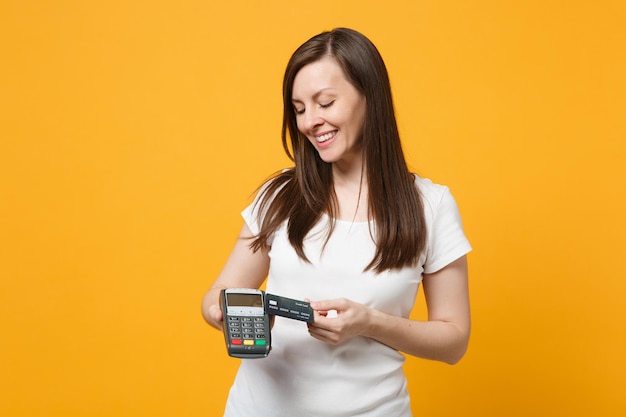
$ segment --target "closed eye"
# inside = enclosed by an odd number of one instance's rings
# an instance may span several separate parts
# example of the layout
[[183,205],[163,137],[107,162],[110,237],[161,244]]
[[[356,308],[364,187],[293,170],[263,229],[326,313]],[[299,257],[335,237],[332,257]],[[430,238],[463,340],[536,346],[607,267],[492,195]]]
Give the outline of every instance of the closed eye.
[[[321,103],[320,102],[319,107],[325,109],[330,107],[334,104],[335,100],[332,100],[332,101],[325,103]],[[305,108],[298,109],[297,107],[294,107],[294,113],[297,115],[301,115],[305,113]]]

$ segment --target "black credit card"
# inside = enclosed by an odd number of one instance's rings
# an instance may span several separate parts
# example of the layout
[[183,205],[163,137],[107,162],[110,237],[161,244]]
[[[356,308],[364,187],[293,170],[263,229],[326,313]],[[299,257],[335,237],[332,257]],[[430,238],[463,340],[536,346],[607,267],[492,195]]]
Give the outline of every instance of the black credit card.
[[297,320],[304,321],[312,323],[314,318],[313,314],[313,310],[308,302],[288,298],[266,293],[266,312],[271,315],[275,315]]

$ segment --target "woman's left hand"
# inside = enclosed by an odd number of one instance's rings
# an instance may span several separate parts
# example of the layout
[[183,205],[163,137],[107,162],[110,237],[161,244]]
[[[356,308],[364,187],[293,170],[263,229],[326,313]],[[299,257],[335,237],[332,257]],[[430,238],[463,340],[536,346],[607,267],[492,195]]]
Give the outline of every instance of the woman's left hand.
[[392,315],[350,300],[344,299],[327,300],[309,303],[314,310],[314,321],[309,326],[309,333],[317,339],[335,345],[346,341],[355,336],[368,337],[398,351],[418,357],[453,364],[459,361],[466,352],[471,328],[467,266],[467,258],[463,256],[436,272],[424,275],[423,281],[424,295],[428,312],[428,320],[424,321]]
[[308,324],[309,333],[317,339],[333,345],[339,344],[355,336],[364,335],[370,322],[371,309],[365,305],[343,298],[340,299],[311,302],[311,306],[314,310],[314,322]]

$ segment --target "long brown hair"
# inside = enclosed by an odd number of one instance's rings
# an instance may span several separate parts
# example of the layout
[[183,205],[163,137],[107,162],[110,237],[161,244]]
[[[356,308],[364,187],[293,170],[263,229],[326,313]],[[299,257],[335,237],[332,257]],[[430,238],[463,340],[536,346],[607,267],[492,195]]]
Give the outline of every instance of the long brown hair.
[[416,265],[425,246],[426,232],[422,199],[405,161],[395,117],[389,78],[384,62],[377,49],[365,36],[351,29],[339,28],[312,37],[295,51],[288,62],[283,81],[283,98],[284,108],[282,130],[283,148],[296,167],[276,174],[266,183],[259,200],[259,215],[260,231],[250,245],[255,251],[267,245],[268,238],[287,220],[288,239],[300,258],[308,262],[303,243],[305,237],[325,212],[330,218],[327,239],[332,233],[337,212],[337,203],[334,190],[331,164],[324,162],[313,146],[297,127],[295,110],[292,101],[292,88],[296,74],[305,66],[328,56],[333,57],[342,68],[347,79],[366,99],[366,112],[362,142],[369,196],[368,201],[368,213],[375,226],[372,235],[376,243],[376,254],[366,269],[378,272]]

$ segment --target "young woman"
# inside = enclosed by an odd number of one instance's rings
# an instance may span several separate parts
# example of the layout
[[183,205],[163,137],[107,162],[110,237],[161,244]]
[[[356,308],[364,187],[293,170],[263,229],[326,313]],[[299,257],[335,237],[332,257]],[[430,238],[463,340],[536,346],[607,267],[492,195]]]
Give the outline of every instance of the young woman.
[[[264,184],[254,202],[243,213],[245,224],[229,259],[203,301],[203,315],[208,323],[221,330],[222,313],[217,299],[222,288],[258,288],[267,277],[266,292],[296,299],[311,300],[315,322],[307,324],[277,316],[272,331],[272,351],[266,359],[243,360],[227,401],[225,415],[238,417],[317,416],[411,416],[410,405],[403,369],[403,353],[453,364],[466,352],[470,331],[470,319],[466,255],[471,249],[462,229],[458,208],[448,189],[410,172],[404,159],[394,113],[390,85],[385,65],[375,46],[364,35],[349,29],[341,28],[312,37],[294,52],[286,69],[283,85],[284,109],[282,144],[296,166],[280,172]],[[427,322],[408,319],[421,281],[428,307]]]

